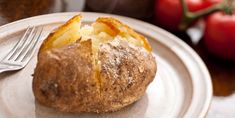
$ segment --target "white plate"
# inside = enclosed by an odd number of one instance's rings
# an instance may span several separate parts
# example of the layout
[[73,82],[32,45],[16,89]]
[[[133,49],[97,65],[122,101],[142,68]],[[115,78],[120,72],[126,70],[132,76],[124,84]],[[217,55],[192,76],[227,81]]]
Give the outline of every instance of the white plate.
[[[169,33],[157,27],[144,22],[124,17],[112,15],[130,26],[134,29],[147,37],[153,48],[153,52],[156,58],[158,66],[158,70],[155,79],[148,88],[145,95],[137,102],[129,106],[118,112],[101,114],[91,113],[62,113],[42,106],[35,101],[32,91],[32,78],[31,74],[33,74],[36,62],[36,54],[27,66],[23,70],[15,72],[11,72],[0,74],[0,117],[38,118],[56,118],[61,117],[72,118],[76,117],[83,118],[87,118],[91,117],[95,118],[99,118],[103,117],[108,118],[123,118],[127,117],[132,118],[157,118],[165,117],[169,118],[174,117],[188,117],[193,118],[204,117],[209,107],[212,95],[212,87],[210,77],[207,69],[202,61],[196,53],[191,48],[176,37]],[[53,29],[78,13],[56,13],[58,14],[53,14],[34,17],[11,23],[0,27],[0,59],[3,58],[17,41],[24,31],[29,25],[43,25],[45,30],[44,37]],[[107,14],[89,13],[82,13],[84,22],[88,23],[95,20],[98,16],[112,16]]]

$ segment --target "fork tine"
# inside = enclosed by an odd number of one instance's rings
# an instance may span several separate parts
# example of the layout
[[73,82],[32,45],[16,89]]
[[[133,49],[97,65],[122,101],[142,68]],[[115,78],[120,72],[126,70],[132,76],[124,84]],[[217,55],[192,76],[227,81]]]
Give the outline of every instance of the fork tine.
[[11,50],[4,58],[4,61],[6,59],[7,60],[11,57],[12,57],[13,54],[20,45],[25,38],[29,31],[30,27],[31,26],[28,26],[24,34],[21,38]]
[[29,60],[33,55],[35,51],[37,43],[38,43],[41,36],[42,34],[43,28],[43,26],[39,32],[38,36],[34,38],[36,38],[36,40],[32,43],[31,47],[30,45],[26,53],[22,59],[21,62],[28,62]]
[[22,60],[27,52],[28,52],[30,47],[32,44],[32,42],[33,44],[35,40],[34,40],[37,34],[38,34],[38,29],[40,28],[35,28],[35,32],[34,30],[35,34],[34,32],[31,37],[28,39],[28,43],[23,47],[21,48],[23,48],[19,55],[18,56],[15,60],[16,61],[22,61]]
[[23,50],[27,44],[28,42],[31,38],[35,29],[35,26],[33,26],[32,31],[31,29],[30,33],[26,38],[22,44],[23,45],[18,46],[18,48],[16,50],[9,59],[10,60],[16,60],[17,58]]

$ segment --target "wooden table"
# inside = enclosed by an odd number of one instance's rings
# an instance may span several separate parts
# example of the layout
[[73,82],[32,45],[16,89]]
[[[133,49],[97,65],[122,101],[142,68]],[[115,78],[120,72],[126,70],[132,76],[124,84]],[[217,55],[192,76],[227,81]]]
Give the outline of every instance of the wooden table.
[[[220,117],[230,118],[235,117],[235,79],[235,62],[231,62],[213,57],[212,55],[208,54],[201,41],[197,44],[193,44],[190,39],[186,34],[182,33],[173,33],[191,46],[199,54],[206,64],[209,70],[212,77],[214,96],[212,101],[211,106],[208,112],[207,117],[212,118],[222,118]],[[3,25],[7,23],[15,21],[20,19],[42,14],[58,12],[81,11],[85,9],[88,10],[84,6],[85,3],[84,0],[0,0],[0,25]],[[152,20],[147,20],[150,21]]]

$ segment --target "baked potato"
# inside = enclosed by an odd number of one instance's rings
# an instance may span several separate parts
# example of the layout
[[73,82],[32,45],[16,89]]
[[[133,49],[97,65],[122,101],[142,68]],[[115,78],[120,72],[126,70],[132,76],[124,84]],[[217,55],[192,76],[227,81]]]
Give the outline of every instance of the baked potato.
[[140,99],[144,94],[147,87],[153,80],[155,76],[157,68],[155,59],[151,52],[151,47],[145,37],[137,33],[129,27],[114,18],[108,17],[100,17],[95,22],[90,25],[85,25],[81,27],[81,15],[77,15],[51,33],[44,41],[41,46],[38,55],[38,62],[34,73],[33,82],[33,90],[36,100],[43,105],[54,108],[61,111],[68,112],[109,112],[118,110]]

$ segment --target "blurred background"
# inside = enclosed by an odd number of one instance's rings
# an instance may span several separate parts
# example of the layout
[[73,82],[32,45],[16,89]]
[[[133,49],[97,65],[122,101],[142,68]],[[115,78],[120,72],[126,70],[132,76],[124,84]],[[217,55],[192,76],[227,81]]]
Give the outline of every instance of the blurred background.
[[[178,6],[173,9],[175,4],[179,4],[179,0],[0,0],[0,25],[2,25],[21,19],[33,16],[52,13],[63,12],[78,12],[82,11],[91,12],[99,12],[122,15],[134,18],[145,21],[152,24],[163,28],[174,34],[193,48],[200,56],[206,64],[209,70],[212,77],[213,87],[214,96],[212,101],[211,108],[209,109],[207,117],[212,118],[220,118],[222,117],[231,118],[235,116],[235,96],[234,92],[235,88],[235,62],[230,59],[224,59],[223,56],[213,56],[217,55],[208,50],[208,45],[204,44],[203,38],[205,27],[205,21],[202,19],[198,21],[193,23],[188,29],[183,31],[175,30],[176,27],[172,23],[178,23],[177,18],[181,17],[182,15],[181,11],[177,12],[181,7]],[[208,3],[204,2],[202,6],[205,8],[211,5],[220,1],[221,0],[190,0],[196,2],[209,1]],[[195,3],[193,3],[189,9],[191,11],[195,11],[198,7],[194,7]],[[176,15],[171,18],[171,14]],[[234,55],[235,55],[235,52],[230,52]],[[168,15],[170,17],[164,17]],[[231,45],[235,47],[232,43]]]

